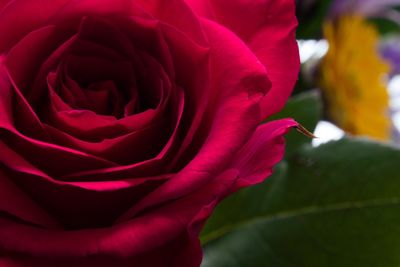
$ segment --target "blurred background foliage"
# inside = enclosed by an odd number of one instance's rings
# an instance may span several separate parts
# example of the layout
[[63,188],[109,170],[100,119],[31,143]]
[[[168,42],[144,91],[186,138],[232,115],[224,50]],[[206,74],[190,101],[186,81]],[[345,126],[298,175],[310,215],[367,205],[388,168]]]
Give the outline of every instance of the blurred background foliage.
[[297,0],[297,13],[299,25],[297,34],[302,64],[299,80],[291,98],[282,112],[267,120],[288,117],[293,117],[318,137],[313,140],[294,131],[287,135],[287,152],[285,158],[275,169],[274,174],[263,183],[240,191],[225,200],[217,209],[205,227],[201,237],[204,249],[204,259],[202,267],[248,267],[291,266],[400,267],[400,151],[399,147],[400,107],[400,0]]

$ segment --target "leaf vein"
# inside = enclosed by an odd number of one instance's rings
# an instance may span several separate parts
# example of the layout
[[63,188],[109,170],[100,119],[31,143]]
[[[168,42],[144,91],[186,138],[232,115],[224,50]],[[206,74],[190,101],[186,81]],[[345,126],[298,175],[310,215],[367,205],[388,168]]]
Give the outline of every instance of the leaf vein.
[[303,216],[307,216],[321,213],[325,213],[358,209],[379,207],[386,206],[396,205],[400,205],[400,197],[391,197],[393,198],[379,199],[374,199],[370,200],[345,202],[328,205],[322,207],[317,205],[305,207],[305,208],[284,211],[273,214],[268,214],[256,216],[248,220],[239,221],[239,222],[224,226],[209,233],[202,237],[203,245],[204,245],[225,235],[235,230],[252,224],[263,223],[285,220]]

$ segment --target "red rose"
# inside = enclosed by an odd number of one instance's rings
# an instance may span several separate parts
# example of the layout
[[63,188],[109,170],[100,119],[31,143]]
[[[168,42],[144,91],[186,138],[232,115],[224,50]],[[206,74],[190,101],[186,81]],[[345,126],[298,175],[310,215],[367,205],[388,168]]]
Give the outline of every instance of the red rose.
[[282,158],[284,148],[283,133],[296,124],[291,118],[258,126],[264,118],[280,109],[291,92],[299,67],[294,31],[296,24],[293,0],[196,0],[48,0],[16,0],[0,2],[0,266],[200,266],[201,252],[198,236],[201,227],[219,201],[239,188],[261,182],[270,174],[273,166]]

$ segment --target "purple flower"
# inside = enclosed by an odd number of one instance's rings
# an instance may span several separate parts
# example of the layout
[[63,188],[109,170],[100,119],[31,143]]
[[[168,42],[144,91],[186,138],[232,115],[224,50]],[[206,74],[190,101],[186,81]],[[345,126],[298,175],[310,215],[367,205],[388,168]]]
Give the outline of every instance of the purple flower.
[[380,46],[380,50],[382,57],[388,61],[391,65],[392,71],[391,70],[391,75],[400,74],[400,36],[393,36],[389,38],[388,38],[382,42]]
[[400,24],[400,12],[397,11],[391,8],[392,7],[400,4],[400,0],[334,0],[331,7],[330,16],[335,17],[342,15],[347,13],[354,14],[354,13],[369,17],[384,17],[392,20]]

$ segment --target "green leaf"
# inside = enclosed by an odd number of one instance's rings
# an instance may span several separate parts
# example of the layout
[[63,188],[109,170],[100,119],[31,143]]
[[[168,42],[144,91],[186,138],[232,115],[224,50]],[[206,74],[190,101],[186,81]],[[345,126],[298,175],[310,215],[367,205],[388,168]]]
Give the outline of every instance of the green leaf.
[[371,21],[377,28],[379,32],[379,33],[384,34],[394,33],[398,33],[400,29],[400,26],[395,22],[394,21],[383,18],[372,18],[368,20]]
[[[322,103],[319,91],[314,90],[298,94],[290,98],[285,107],[282,111],[272,117],[268,118],[269,121],[281,118],[285,118],[289,117],[293,118],[307,129],[312,132],[315,128],[318,122],[321,118],[322,110]],[[287,149],[286,150],[286,155],[290,155],[299,149],[302,145],[311,143],[311,139],[295,131],[290,131],[286,136]]]
[[237,266],[243,267],[296,266],[352,267],[356,266],[381,267],[400,266],[400,173],[399,175],[400,150],[392,147],[364,140],[346,139],[340,141],[332,142],[317,148],[304,147],[286,164],[280,166],[282,170],[262,184],[242,191],[228,199],[219,206],[204,231],[203,240],[205,255],[202,267],[214,267]]

